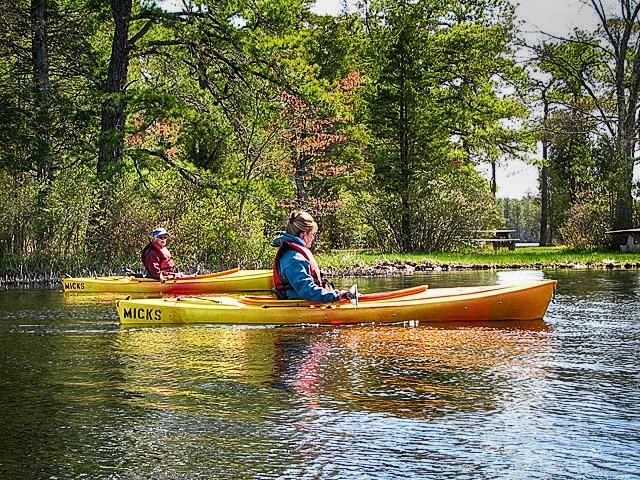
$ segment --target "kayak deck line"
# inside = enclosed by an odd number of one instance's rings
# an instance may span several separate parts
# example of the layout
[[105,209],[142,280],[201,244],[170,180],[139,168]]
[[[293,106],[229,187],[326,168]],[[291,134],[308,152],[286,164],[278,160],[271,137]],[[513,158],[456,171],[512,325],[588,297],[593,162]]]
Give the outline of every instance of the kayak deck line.
[[[281,308],[281,307],[294,306],[300,307],[314,305],[318,306],[327,305],[334,305],[342,303],[350,303],[350,299],[345,299],[335,302],[329,304],[325,304],[317,302],[310,302],[302,299],[284,300],[280,300],[273,297],[261,296],[244,296],[239,300],[246,305],[258,305],[265,309],[271,306]],[[418,286],[387,292],[372,293],[359,295],[358,300],[360,302],[378,301],[397,298],[404,299],[414,295],[422,294],[428,289],[428,285],[420,285]]]
[[[183,283],[204,281],[213,278],[218,278],[224,276],[230,275],[239,271],[241,269],[237,268],[201,275],[187,275],[183,277],[167,279],[160,283],[168,284]],[[154,283],[160,281],[156,279],[145,277],[141,278],[133,276],[128,276],[130,283]],[[108,279],[105,281],[114,280],[118,277],[101,277]]]
[[[471,289],[476,293],[506,289],[514,285],[501,285],[474,287],[457,287],[433,289],[429,290],[427,285],[423,285],[406,289],[369,294],[364,294],[359,297],[359,302],[384,301],[390,301],[395,300],[405,302],[427,298],[454,297],[461,295],[469,295]],[[257,306],[264,308],[318,307],[333,308],[343,304],[350,305],[350,300],[342,300],[338,302],[328,303],[311,302],[304,300],[281,300],[270,297],[251,296],[231,297],[224,297],[224,301],[217,297],[180,296],[176,298],[165,298],[164,301],[169,302],[178,301],[186,303],[203,303],[230,304],[238,302],[244,305]]]
[[[428,285],[420,285],[418,286],[387,292],[383,292],[359,295],[359,301],[380,300],[386,298],[391,298],[402,297],[414,294],[422,293],[428,289]],[[300,302],[305,300],[280,300],[265,296],[243,296],[243,302],[248,304],[251,303],[260,303],[268,301],[275,301],[279,303],[292,302]]]

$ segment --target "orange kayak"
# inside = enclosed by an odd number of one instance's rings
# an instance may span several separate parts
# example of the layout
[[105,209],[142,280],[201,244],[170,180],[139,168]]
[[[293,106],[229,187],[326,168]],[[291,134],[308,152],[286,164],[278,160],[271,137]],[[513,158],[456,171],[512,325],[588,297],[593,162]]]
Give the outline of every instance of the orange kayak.
[[467,321],[534,320],[543,317],[553,296],[557,282],[550,280],[523,284],[431,289],[426,286],[361,296],[356,306],[347,301],[325,304],[312,303],[300,300],[279,300],[267,297],[240,296],[183,297],[158,299],[126,299],[117,302],[117,311],[122,324],[170,324],[193,323],[218,324],[257,324],[274,325],[297,324],[317,324],[392,323],[412,321],[438,322]]

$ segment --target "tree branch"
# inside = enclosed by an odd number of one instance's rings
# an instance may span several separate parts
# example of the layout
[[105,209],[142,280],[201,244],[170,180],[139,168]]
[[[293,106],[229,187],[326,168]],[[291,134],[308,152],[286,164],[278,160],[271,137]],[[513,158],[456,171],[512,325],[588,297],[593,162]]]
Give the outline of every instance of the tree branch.
[[157,21],[162,19],[176,21],[185,21],[192,17],[197,18],[205,18],[208,14],[204,12],[191,12],[187,11],[173,12],[169,12],[158,10],[145,10],[138,14],[130,17],[130,21],[135,21],[145,19]]
[[210,184],[206,186],[201,180],[199,174],[177,163],[168,155],[161,151],[152,150],[144,148],[138,148],[136,150],[161,159],[171,166],[177,169],[180,175],[188,182],[198,187],[202,187],[207,186],[217,188],[217,185]]
[[128,43],[127,48],[132,48],[138,40],[144,36],[150,29],[154,24],[155,23],[153,20],[149,20],[134,36],[129,39]]

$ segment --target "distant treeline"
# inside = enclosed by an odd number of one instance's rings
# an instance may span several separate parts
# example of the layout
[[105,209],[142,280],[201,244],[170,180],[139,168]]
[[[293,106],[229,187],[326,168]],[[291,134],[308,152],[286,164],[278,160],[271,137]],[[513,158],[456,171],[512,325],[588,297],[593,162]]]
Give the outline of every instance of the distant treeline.
[[[522,238],[581,246],[605,245],[605,229],[631,227],[637,220],[637,186],[633,183],[640,69],[632,67],[639,38],[637,10],[621,8],[625,18],[613,17],[592,2],[603,23],[595,32],[574,32],[572,38],[523,47],[511,4],[508,0],[372,1],[337,16],[316,16],[302,0],[185,2],[166,10],[159,1],[5,0],[0,5],[0,170],[0,257],[5,265],[79,266],[100,272],[138,263],[139,252],[154,226],[170,229],[174,254],[183,264],[207,270],[235,265],[247,267],[268,265],[273,253],[268,244],[292,208],[307,208],[321,225],[320,248],[371,248],[386,252],[442,251],[473,230],[522,223]],[[495,169],[515,158],[533,158],[540,143],[543,157],[537,159],[541,195],[522,204],[521,218],[495,204],[495,181],[486,181],[474,168],[483,162]],[[529,53],[525,63],[515,57],[518,49]]]

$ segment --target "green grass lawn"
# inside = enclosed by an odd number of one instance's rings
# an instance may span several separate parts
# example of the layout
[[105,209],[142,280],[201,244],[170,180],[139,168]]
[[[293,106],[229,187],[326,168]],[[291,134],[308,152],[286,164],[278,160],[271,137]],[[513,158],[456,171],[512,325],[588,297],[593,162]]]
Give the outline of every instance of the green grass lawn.
[[511,252],[507,249],[501,249],[495,252],[491,248],[463,253],[390,254],[378,254],[369,252],[349,250],[345,251],[336,251],[318,254],[319,264],[326,268],[342,269],[357,266],[368,266],[386,262],[401,262],[408,263],[459,266],[490,265],[500,266],[523,265],[532,265],[546,267],[565,265],[603,266],[609,264],[638,264],[640,260],[640,253],[631,254],[612,251],[580,252],[562,246],[558,247],[523,247]]

